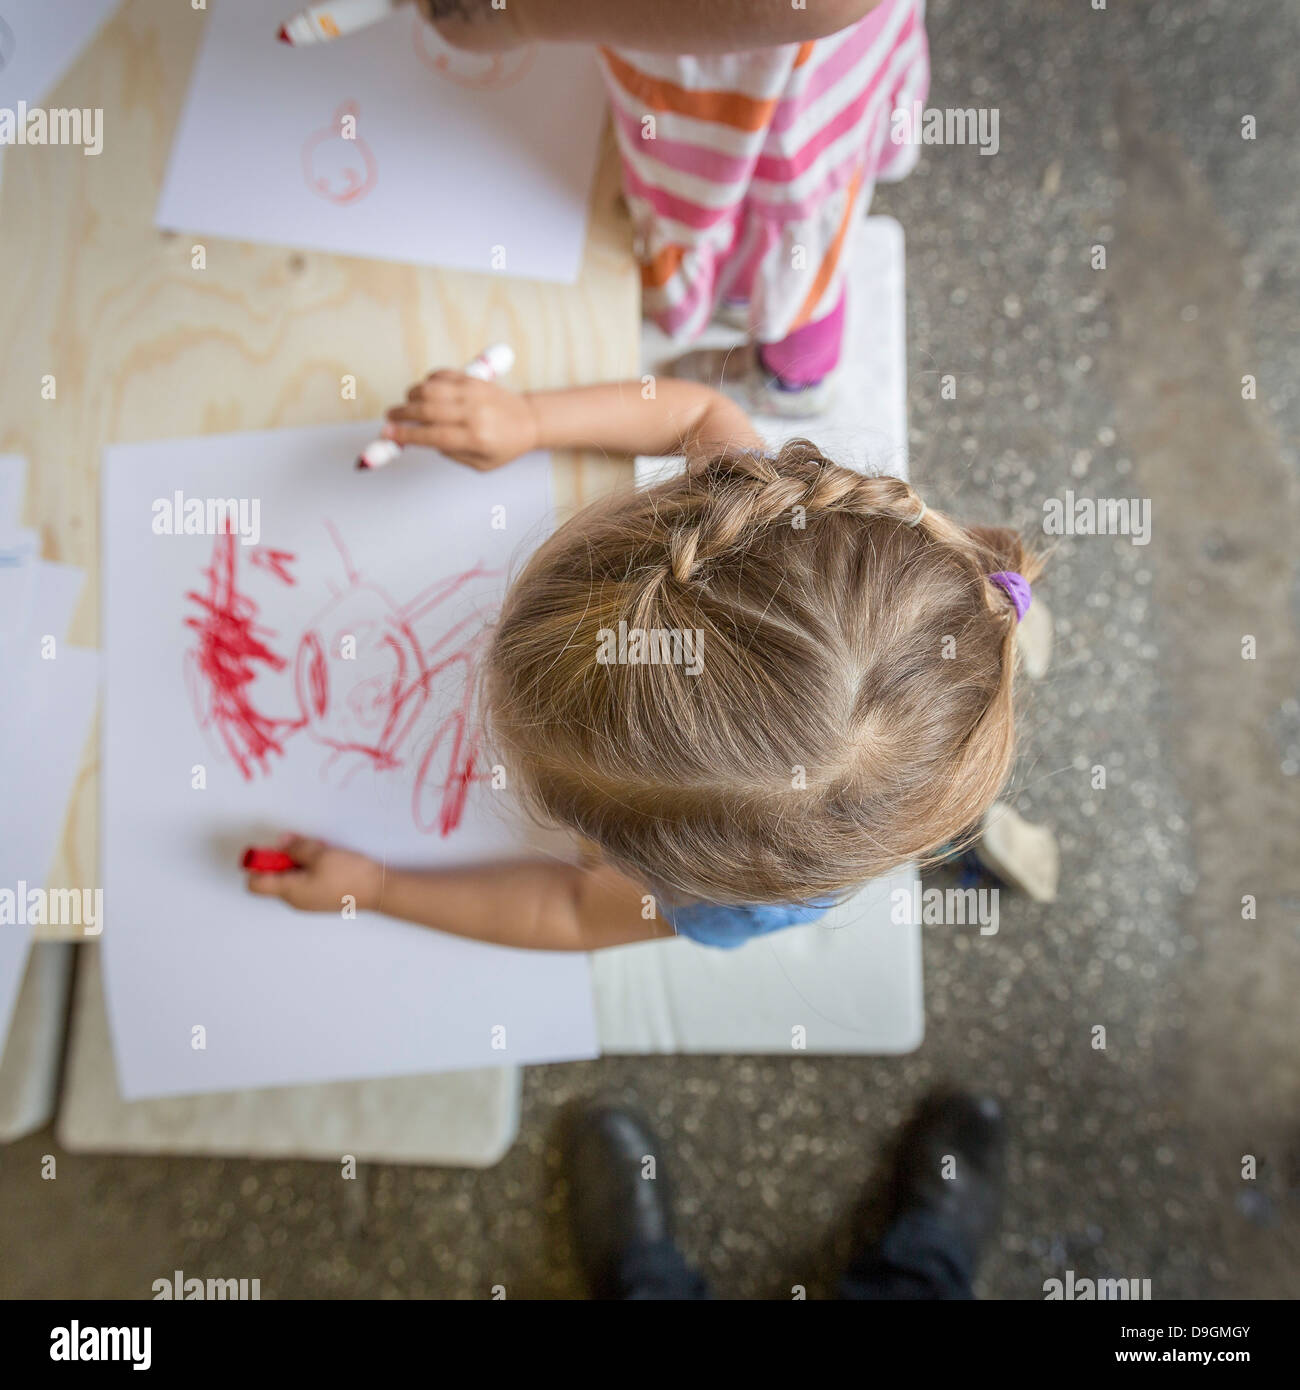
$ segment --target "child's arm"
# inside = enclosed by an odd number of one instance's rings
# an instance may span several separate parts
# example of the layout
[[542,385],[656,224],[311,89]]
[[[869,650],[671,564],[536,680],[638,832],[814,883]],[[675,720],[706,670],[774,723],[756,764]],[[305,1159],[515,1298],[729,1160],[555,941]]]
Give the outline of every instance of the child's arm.
[[370,910],[456,935],[503,946],[551,950],[592,950],[675,934],[659,917],[642,918],[646,890],[607,865],[589,869],[558,863],[531,861],[477,868],[419,871],[393,870],[367,857],[308,839],[289,838],[280,847],[303,867],[286,873],[250,873],[247,887],[256,894],[279,897],[301,911],[340,912],[349,898],[358,911]]
[[655,379],[653,396],[646,400],[640,381],[623,381],[573,389],[520,393],[452,371],[438,371],[412,388],[405,403],[389,411],[384,435],[401,444],[424,444],[480,470],[492,469],[536,448],[593,448],[618,453],[656,456],[683,453],[689,458],[713,456],[729,448],[764,448],[764,443],[741,408],[709,387],[668,378]]
[[817,0],[816,4],[797,7],[788,0],[676,0],[657,0],[651,5],[642,0],[514,0],[495,10],[489,0],[418,0],[422,11],[451,45],[474,51],[498,51],[534,41],[582,42],[656,52],[701,55],[804,42],[841,31],[875,8],[881,0]]

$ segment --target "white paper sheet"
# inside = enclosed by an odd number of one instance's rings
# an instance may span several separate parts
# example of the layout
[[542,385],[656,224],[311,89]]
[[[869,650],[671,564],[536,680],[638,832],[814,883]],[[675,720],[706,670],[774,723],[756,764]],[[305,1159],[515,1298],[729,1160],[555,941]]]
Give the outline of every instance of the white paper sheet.
[[0,533],[17,526],[21,516],[27,466],[26,459],[17,455],[0,455]]
[[9,926],[0,926],[0,1057],[7,1041],[14,1008],[25,968],[30,940],[30,933],[27,927]]
[[[279,902],[248,896],[237,862],[242,849],[286,829],[319,836],[400,865],[427,866],[518,858],[528,853],[526,833],[470,748],[476,712],[468,679],[511,567],[523,561],[550,527],[549,459],[539,454],[483,475],[418,449],[379,473],[355,472],[354,456],[378,431],[374,423],[181,440],[109,449],[105,460],[103,612],[106,668],[103,809],[107,993],[122,1091],[127,1099],[594,1056],[596,1042],[585,957],[503,950],[371,915],[297,914]],[[257,501],[257,544],[233,536],[153,534],[155,501],[174,503],[177,489],[184,500],[243,499],[248,535]],[[191,1048],[194,1027],[206,1028],[206,1051]],[[194,789],[197,765],[206,771],[206,788]]]
[[39,560],[32,568],[30,601],[20,630],[0,637],[0,722],[11,723],[24,718],[38,688],[31,679],[32,671],[47,660],[44,649],[47,636],[56,639],[55,657],[71,622],[84,580],[84,572],[72,566]]
[[294,49],[276,41],[277,13],[261,0],[223,0],[213,7],[157,212],[158,225],[241,239],[313,248],[369,257],[569,282],[578,274],[604,110],[602,82],[589,48],[553,45],[490,57],[463,53],[445,46],[411,8],[341,40]]
[[6,790],[0,801],[0,887],[14,889],[18,880],[24,880],[29,888],[44,888],[67,813],[67,803],[85,747],[98,692],[98,652],[63,646],[54,660],[31,662],[24,682],[27,702],[23,717],[0,728],[0,777]]
[[[20,102],[38,105],[63,76],[116,7],[120,0],[0,0],[0,107],[16,111]],[[3,170],[4,146],[0,146],[0,174]]]
[[11,638],[24,628],[30,615],[35,572],[39,559],[39,539],[34,531],[22,529],[6,530],[0,526],[0,641]]
[[[72,567],[41,562],[36,567],[29,618],[21,632],[0,643],[0,813],[0,888],[25,899],[27,889],[45,890],[98,696],[98,654],[61,644],[84,576]],[[27,956],[31,930],[30,921],[8,920],[8,912],[0,912],[0,1049],[2,1053]],[[47,634],[59,639],[52,659],[43,658],[40,639]]]
[[[31,647],[37,647],[47,634],[61,640],[67,634],[84,580],[84,573],[74,566],[37,559],[29,577],[32,587],[29,604],[21,620],[17,620],[0,605],[0,687],[6,672],[15,673]],[[19,530],[18,522],[22,512],[27,466],[26,458],[16,455],[0,455],[0,538],[11,537]]]

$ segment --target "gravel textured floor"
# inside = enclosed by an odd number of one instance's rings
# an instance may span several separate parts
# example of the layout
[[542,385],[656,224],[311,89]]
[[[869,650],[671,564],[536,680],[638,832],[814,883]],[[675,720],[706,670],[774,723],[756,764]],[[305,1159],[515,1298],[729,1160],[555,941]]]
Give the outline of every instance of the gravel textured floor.
[[[58,1183],[0,1190],[0,1293],[137,1296],[173,1268],[261,1278],[264,1297],[482,1297],[502,1283],[512,1297],[581,1295],[561,1219],[563,1187],[550,1137],[559,1106],[597,1090],[627,1095],[655,1118],[676,1180],[683,1245],[725,1296],[788,1296],[792,1283],[823,1295],[845,1253],[844,1220],[889,1135],[928,1086],[949,1078],[995,1091],[1014,1117],[1011,1197],[1002,1239],[980,1275],[984,1296],[1035,1298],[1052,1275],[1150,1278],[1155,1296],[1300,1296],[1297,986],[1300,980],[1297,784],[1300,761],[1295,565],[1300,147],[1294,141],[1300,10],[1203,0],[1135,6],[1015,0],[996,8],[932,3],[933,105],[998,108],[1001,151],[930,147],[912,177],[875,200],[907,229],[912,477],[932,502],[963,515],[1039,528],[1044,498],[1075,493],[1151,500],[1151,544],[1115,537],[1062,537],[1041,590],[1058,620],[1054,669],[1028,700],[1014,799],[1022,814],[1056,827],[1066,860],[1061,899],[1050,908],[1004,899],[996,937],[954,927],[926,929],[928,1040],[906,1059],[619,1059],[529,1071],[520,1141],[499,1167],[482,1173],[373,1167],[348,1184],[329,1165],[63,1157]],[[35,1164],[54,1142],[44,1133],[0,1153],[0,1164]],[[1240,656],[1246,634],[1258,640],[1255,662]],[[1257,918],[1242,920],[1242,896],[1256,899]],[[1242,117],[1256,117],[1256,139],[1242,139]]]

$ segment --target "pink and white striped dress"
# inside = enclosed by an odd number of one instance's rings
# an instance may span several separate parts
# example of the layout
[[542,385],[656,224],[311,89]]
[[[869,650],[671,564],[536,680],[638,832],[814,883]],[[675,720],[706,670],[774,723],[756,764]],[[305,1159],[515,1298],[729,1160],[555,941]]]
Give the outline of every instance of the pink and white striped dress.
[[890,141],[890,113],[927,97],[929,69],[922,0],[886,0],[854,25],[817,41],[713,57],[664,55],[605,49],[601,51],[624,167],[624,189],[635,223],[646,314],[674,337],[692,337],[703,328],[720,299],[748,301],[750,334],[758,343],[775,343],[837,311],[844,288],[846,232],[869,203],[877,177],[903,171],[913,151]]

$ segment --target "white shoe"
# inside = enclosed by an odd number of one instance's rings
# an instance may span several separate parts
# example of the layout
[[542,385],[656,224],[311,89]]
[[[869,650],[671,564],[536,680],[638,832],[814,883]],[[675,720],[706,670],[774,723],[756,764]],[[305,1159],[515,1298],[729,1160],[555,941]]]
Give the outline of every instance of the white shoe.
[[982,818],[980,838],[973,848],[977,859],[996,877],[1039,902],[1055,901],[1059,881],[1060,861],[1059,847],[1051,830],[1047,826],[1035,825],[1025,820],[1006,803],[997,802],[992,805]]
[[715,308],[712,316],[714,320],[729,328],[743,332],[749,329],[749,303],[745,301],[724,301],[719,302]]
[[835,379],[832,375],[810,386],[791,389],[782,387],[761,365],[755,345],[746,342],[727,349],[695,348],[672,361],[671,370],[675,377],[708,385],[722,392],[753,414],[794,419],[810,418],[825,413],[834,395]]
[[1028,678],[1035,680],[1042,679],[1049,667],[1053,642],[1054,625],[1050,609],[1039,599],[1035,597],[1024,617],[1016,627],[1016,641],[1023,669]]

